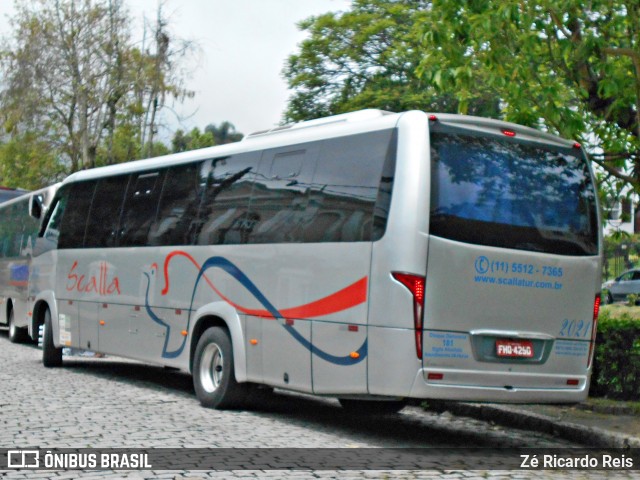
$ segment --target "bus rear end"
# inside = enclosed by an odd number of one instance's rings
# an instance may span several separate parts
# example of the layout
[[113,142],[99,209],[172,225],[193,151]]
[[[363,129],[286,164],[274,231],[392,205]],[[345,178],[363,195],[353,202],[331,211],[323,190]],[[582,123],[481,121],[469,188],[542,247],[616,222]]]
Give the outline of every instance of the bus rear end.
[[[429,116],[426,152],[403,145],[401,129],[396,178],[402,184],[406,166],[420,157],[431,165],[413,184],[419,191],[408,196],[419,200],[415,210],[429,217],[426,225],[416,218],[413,232],[405,231],[405,238],[412,239],[413,253],[390,253],[388,288],[395,314],[395,325],[405,332],[403,348],[411,351],[414,376],[409,397],[511,402],[577,402],[587,397],[599,305],[601,263],[600,248],[601,241],[596,190],[587,158],[578,144],[512,124],[454,115]],[[406,193],[394,189],[388,233],[399,247],[403,241],[399,229],[393,230],[394,206],[409,210]]]

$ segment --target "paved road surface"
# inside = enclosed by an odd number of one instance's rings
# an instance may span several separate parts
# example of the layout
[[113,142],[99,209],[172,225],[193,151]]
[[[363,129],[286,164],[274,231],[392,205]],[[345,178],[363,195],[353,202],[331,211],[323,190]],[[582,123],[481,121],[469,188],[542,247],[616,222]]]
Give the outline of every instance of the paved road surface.
[[[101,359],[65,356],[63,368],[46,369],[40,364],[41,351],[33,346],[11,344],[3,331],[0,338],[0,448],[111,448],[204,447],[263,448],[303,447],[318,448],[394,447],[533,447],[548,448],[578,446],[551,436],[498,426],[446,414],[427,413],[416,407],[407,408],[398,416],[360,418],[346,415],[335,400],[276,392],[244,411],[218,411],[201,408],[195,397],[190,377],[182,373],[112,357]],[[396,478],[507,478],[514,474],[521,478],[547,478],[550,472],[538,471],[463,471],[447,472],[440,470],[418,471],[260,471],[141,471],[27,472],[23,471],[5,471],[6,478],[189,478]],[[601,472],[591,477],[634,478],[631,472]],[[558,478],[575,478],[571,472],[560,472]],[[589,472],[573,472],[583,477]],[[471,462],[467,468],[479,468]]]

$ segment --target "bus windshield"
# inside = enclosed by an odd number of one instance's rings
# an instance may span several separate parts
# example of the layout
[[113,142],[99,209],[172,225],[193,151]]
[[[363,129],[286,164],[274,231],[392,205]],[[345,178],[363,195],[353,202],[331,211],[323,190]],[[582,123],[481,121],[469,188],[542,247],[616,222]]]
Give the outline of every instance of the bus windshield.
[[468,243],[565,255],[597,255],[598,230],[596,208],[596,196],[586,159],[578,149],[550,147],[529,143],[521,143],[509,138],[476,135],[466,132],[436,132],[431,133],[431,152],[432,172],[430,233],[437,236]]

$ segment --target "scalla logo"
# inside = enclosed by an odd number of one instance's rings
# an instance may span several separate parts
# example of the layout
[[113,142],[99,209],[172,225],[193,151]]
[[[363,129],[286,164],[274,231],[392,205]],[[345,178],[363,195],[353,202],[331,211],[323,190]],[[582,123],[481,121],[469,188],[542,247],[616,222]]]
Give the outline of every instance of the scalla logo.
[[99,262],[98,271],[95,270],[88,274],[79,274],[77,270],[79,261],[75,261],[67,275],[67,280],[66,290],[70,292],[74,291],[80,293],[95,293],[103,296],[110,295],[121,295],[120,279],[112,272],[112,267],[106,262]]

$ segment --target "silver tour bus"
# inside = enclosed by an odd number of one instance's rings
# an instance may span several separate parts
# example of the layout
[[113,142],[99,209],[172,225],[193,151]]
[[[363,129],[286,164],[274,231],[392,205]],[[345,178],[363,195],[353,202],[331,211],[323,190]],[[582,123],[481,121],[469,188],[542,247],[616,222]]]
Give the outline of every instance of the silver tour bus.
[[601,236],[597,195],[589,162],[579,144],[518,125],[468,116],[366,110],[254,133],[238,143],[79,172],[64,180],[40,233],[35,272],[32,332],[44,323],[43,365],[51,367],[62,364],[61,347],[77,347],[181,369],[192,374],[197,397],[205,407],[228,408],[240,405],[259,385],[339,398],[344,408],[374,412],[398,411],[407,400],[424,398],[509,402],[577,402],[587,397],[595,334],[601,281]]
[[22,195],[0,203],[0,326],[8,327],[10,342],[17,343],[29,341],[28,328],[31,322],[31,314],[29,296],[30,266],[34,248],[39,231],[42,214],[55,195],[56,185],[31,192],[22,189]]

